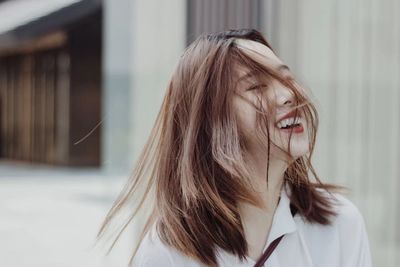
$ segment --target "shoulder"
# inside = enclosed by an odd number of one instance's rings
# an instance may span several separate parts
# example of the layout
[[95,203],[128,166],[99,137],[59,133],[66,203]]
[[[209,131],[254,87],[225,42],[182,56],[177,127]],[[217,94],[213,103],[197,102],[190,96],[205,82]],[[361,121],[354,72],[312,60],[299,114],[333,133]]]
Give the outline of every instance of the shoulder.
[[333,221],[333,226],[336,231],[339,240],[341,260],[341,266],[359,266],[368,267],[372,266],[372,262],[369,244],[369,240],[366,229],[364,218],[358,207],[347,197],[340,193],[333,193],[329,196],[334,200],[334,209],[337,215]]
[[337,214],[337,216],[335,220],[336,224],[340,227],[349,227],[359,229],[364,227],[364,219],[362,214],[359,208],[355,205],[353,201],[346,196],[340,193],[332,193],[332,196],[334,204],[334,209]]
[[354,203],[353,201],[348,198],[348,197],[341,193],[335,192],[328,192],[327,190],[318,188],[320,189],[316,189],[327,198],[332,204],[333,211],[338,215],[332,220],[334,224],[342,225],[346,225],[359,226],[364,224],[363,216],[358,207]]
[[138,249],[136,254],[130,267],[154,267],[163,266],[170,267],[175,266],[170,252],[168,246],[164,245],[158,237],[154,227],[153,226],[145,236]]
[[[329,193],[324,190],[324,194],[330,199],[333,204],[333,211],[337,214],[332,220],[332,225],[338,233],[339,238],[343,241],[343,245],[345,246],[349,245],[353,242],[358,243],[363,243],[368,241],[367,234],[365,222],[364,218],[359,208],[355,205],[353,201],[343,194],[335,192]],[[350,239],[352,242],[349,242]]]

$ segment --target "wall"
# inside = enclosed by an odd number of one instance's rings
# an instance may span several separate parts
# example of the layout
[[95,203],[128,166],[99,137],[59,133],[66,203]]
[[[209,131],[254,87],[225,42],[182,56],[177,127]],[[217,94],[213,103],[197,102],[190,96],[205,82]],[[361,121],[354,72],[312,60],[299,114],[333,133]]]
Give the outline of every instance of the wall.
[[393,0],[355,0],[347,1],[283,0],[279,7],[279,35],[276,41],[279,55],[292,69],[302,83],[313,92],[320,114],[320,129],[314,161],[317,170],[324,181],[335,182],[346,185],[352,189],[350,197],[359,208],[364,216],[370,240],[374,266],[400,266],[400,258],[398,254],[400,250],[400,235],[397,227],[400,222],[399,171],[400,99],[400,22],[400,2]]

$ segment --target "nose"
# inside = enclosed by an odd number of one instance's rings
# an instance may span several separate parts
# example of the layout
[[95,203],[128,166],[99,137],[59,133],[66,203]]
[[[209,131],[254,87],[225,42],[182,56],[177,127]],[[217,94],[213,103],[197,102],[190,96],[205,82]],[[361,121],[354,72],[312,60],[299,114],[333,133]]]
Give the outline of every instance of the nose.
[[276,102],[279,108],[280,107],[289,106],[293,105],[294,101],[294,96],[292,92],[288,89],[284,87],[280,87],[280,88],[276,90],[275,95],[276,93]]

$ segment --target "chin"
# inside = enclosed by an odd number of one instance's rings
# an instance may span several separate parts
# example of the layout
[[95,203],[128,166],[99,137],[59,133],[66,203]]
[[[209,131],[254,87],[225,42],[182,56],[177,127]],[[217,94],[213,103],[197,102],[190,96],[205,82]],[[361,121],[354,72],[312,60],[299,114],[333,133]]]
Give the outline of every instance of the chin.
[[292,146],[291,151],[291,158],[289,155],[289,151],[285,149],[286,150],[284,150],[272,149],[272,154],[274,155],[279,159],[285,161],[289,163],[294,161],[303,156],[307,155],[309,152],[308,148],[308,144],[307,143],[307,147],[301,147],[295,146],[297,147]]
[[291,146],[291,153],[292,157],[296,159],[306,155],[309,153],[309,144],[307,143],[304,143],[300,144],[296,144]]

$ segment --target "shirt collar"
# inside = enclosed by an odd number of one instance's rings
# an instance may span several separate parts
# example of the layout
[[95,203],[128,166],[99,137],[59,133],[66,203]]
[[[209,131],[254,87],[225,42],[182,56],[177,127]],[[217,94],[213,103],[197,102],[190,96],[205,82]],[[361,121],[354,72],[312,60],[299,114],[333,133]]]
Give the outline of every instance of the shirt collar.
[[280,199],[274,214],[273,219],[271,226],[270,231],[266,245],[267,248],[271,242],[282,235],[294,232],[297,230],[297,227],[290,208],[290,198],[291,190],[289,185],[285,180],[283,186],[282,186]]
[[[294,219],[291,212],[290,207],[290,201],[289,197],[291,194],[291,190],[289,185],[285,180],[283,187],[282,185],[281,195],[280,199],[274,214],[273,219],[267,241],[263,250],[264,251],[274,240],[282,235],[291,233],[296,231],[297,227]],[[228,261],[228,259],[233,260],[234,256],[218,247],[218,253],[228,258],[223,261]],[[251,258],[246,259],[253,264],[256,264]]]

